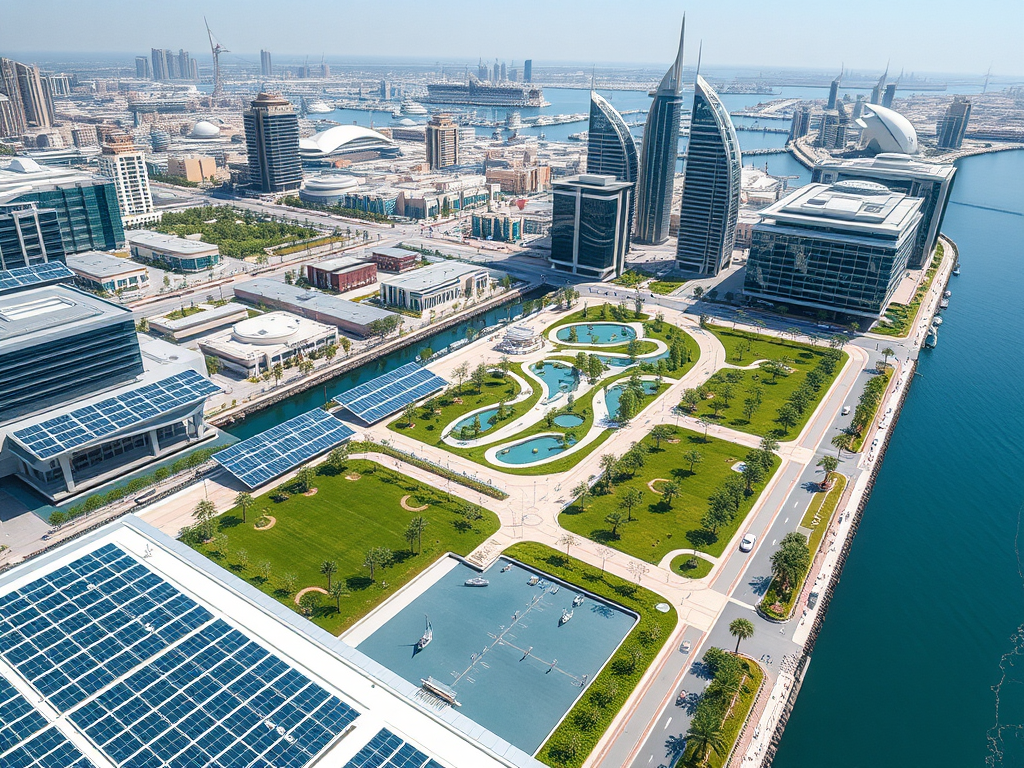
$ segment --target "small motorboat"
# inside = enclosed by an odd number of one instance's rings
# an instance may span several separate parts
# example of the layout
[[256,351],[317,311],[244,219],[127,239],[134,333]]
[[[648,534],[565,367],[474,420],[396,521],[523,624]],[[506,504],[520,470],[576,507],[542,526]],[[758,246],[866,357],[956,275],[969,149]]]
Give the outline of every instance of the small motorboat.
[[424,633],[417,642],[415,647],[416,651],[421,651],[432,641],[432,628],[428,616],[425,616],[426,625]]
[[475,577],[465,581],[463,585],[470,587],[485,587],[489,585],[489,581],[481,577]]
[[567,610],[563,609],[561,616],[558,622],[560,626],[565,624],[572,619],[574,612],[573,610]]
[[537,585],[539,581],[539,577],[536,575],[532,575],[528,581],[528,586],[533,586]]
[[952,275],[955,276],[959,276],[961,273],[959,264],[957,264],[952,271]]
[[508,572],[511,568],[512,567],[510,563],[506,564],[501,570],[501,574],[502,573]]
[[559,589],[559,585],[555,584],[557,585],[552,586],[550,590],[549,589],[550,594],[554,595],[558,593]]
[[949,299],[947,299],[943,298],[940,302],[939,307],[940,305],[940,309],[946,309],[948,308],[950,304]]
[[573,599],[572,604],[573,607],[578,607],[583,603],[585,598],[581,593]]
[[952,294],[951,290],[947,290],[943,293],[943,297],[949,299],[947,298],[951,298]]

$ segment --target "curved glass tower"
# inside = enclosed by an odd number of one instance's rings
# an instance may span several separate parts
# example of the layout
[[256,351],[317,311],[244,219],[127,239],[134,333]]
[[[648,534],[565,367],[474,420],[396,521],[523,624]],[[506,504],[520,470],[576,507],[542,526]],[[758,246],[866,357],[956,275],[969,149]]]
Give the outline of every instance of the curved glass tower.
[[716,92],[698,74],[695,84],[695,92],[686,162],[676,258],[681,270],[714,276],[729,264],[734,244],[740,199],[742,160],[736,133],[727,110]]
[[673,186],[679,140],[679,126],[682,108],[681,81],[685,16],[675,63],[665,75],[658,88],[653,94],[653,100],[645,126],[641,150],[640,171],[637,192],[635,241],[649,244],[660,244],[668,239]]
[[[638,178],[638,168],[639,162],[636,144],[625,121],[610,103],[594,91],[591,91],[591,99],[588,138],[587,163],[587,174],[613,175],[618,181],[636,183]],[[626,238],[627,251],[635,213],[635,195],[631,195],[631,201]]]

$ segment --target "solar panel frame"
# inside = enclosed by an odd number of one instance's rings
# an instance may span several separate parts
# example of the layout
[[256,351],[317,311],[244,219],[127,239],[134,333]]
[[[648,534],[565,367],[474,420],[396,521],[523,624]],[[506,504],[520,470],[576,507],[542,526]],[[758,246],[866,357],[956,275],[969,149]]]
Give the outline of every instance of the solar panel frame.
[[366,423],[372,424],[403,409],[406,405],[428,396],[445,388],[449,382],[415,362],[411,362],[349,390],[335,399],[349,411]]
[[75,279],[75,273],[62,262],[54,261],[6,270],[0,270],[0,293],[35,286]]

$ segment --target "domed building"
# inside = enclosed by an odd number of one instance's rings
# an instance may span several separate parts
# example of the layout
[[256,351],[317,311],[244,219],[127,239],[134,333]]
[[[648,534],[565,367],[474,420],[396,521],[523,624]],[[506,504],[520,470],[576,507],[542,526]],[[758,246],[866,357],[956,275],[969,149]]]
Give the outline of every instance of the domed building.
[[237,323],[229,329],[207,337],[200,342],[200,348],[204,354],[218,358],[225,369],[246,377],[252,377],[271,370],[278,364],[284,365],[294,358],[306,357],[338,341],[337,328],[286,312],[274,311],[255,316]]
[[208,121],[202,120],[196,123],[189,134],[189,138],[205,140],[219,138],[221,134],[221,129],[216,125]]
[[359,183],[357,178],[350,175],[338,173],[325,173],[315,176],[306,178],[299,192],[299,197],[304,201],[329,206],[342,204],[346,195],[358,189]]
[[908,119],[894,110],[872,104],[866,106],[864,114],[856,122],[862,129],[861,146],[868,153],[873,155],[883,153],[916,154],[918,150],[918,137],[915,129]]
[[319,166],[332,165],[335,160],[343,159],[351,162],[398,157],[402,154],[400,149],[391,138],[369,128],[355,125],[337,125],[306,138],[299,139],[300,158],[305,166]]

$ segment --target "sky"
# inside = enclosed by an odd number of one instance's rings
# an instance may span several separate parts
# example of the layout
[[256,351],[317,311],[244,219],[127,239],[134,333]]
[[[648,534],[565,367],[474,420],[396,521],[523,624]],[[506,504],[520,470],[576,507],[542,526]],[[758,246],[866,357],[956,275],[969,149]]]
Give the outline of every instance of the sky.
[[703,40],[703,63],[714,66],[799,67],[877,71],[890,59],[890,71],[982,74],[990,67],[995,75],[1024,75],[1024,0],[855,0],[709,0],[688,4],[663,0],[433,0],[334,0],[328,3],[305,0],[160,0],[0,0],[0,55],[47,51],[148,53],[151,47],[186,48],[204,64],[209,57],[203,21],[204,13],[220,42],[243,60],[264,47],[280,56],[293,55],[393,58],[456,62],[479,57],[534,62],[627,63],[666,65],[673,59],[682,12],[687,14],[687,64],[695,62],[698,40]]

